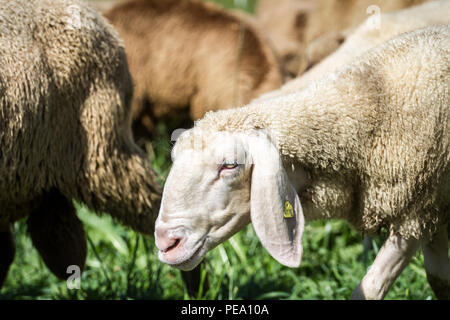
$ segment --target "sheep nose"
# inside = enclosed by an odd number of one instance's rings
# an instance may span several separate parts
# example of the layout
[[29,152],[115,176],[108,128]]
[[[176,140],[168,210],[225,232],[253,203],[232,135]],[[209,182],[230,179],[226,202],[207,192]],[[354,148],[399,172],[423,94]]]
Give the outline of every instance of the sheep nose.
[[158,227],[155,230],[155,239],[156,245],[159,250],[164,253],[166,253],[173,249],[177,248],[180,243],[181,243],[182,237],[170,233],[168,228]]

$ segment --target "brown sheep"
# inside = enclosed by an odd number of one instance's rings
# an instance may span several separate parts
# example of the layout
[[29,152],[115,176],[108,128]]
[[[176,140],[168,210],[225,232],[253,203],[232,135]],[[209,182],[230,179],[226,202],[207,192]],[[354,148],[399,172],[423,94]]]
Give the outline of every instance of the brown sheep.
[[[432,0],[282,0],[278,1],[268,0],[260,0],[256,11],[257,17],[261,24],[268,32],[268,36],[272,41],[285,69],[294,77],[306,70],[332,52],[342,43],[349,30],[362,23],[372,12],[366,12],[370,6],[378,6],[380,13],[396,10],[427,2]],[[320,42],[314,43],[312,48],[307,52],[309,44],[324,35]]]
[[28,230],[34,245],[51,271],[61,278],[67,278],[67,265],[77,265],[83,269],[86,255],[86,242],[83,226],[76,216],[72,199],[84,204],[95,212],[106,212],[121,223],[145,234],[153,234],[155,219],[160,205],[161,189],[144,152],[133,142],[131,131],[130,106],[133,88],[122,43],[114,30],[98,13],[83,2],[75,0],[0,0],[0,225],[0,247],[7,249],[0,254],[0,286],[14,257],[14,244],[10,226],[20,219],[28,217]]
[[188,106],[190,118],[194,120],[201,118],[207,111],[239,106],[248,102],[263,93],[280,87],[282,83],[282,76],[274,53],[253,25],[238,15],[226,11],[210,3],[192,0],[132,0],[120,3],[104,14],[117,30],[124,41],[130,69],[135,85],[135,93],[132,106],[135,138],[147,137],[153,132],[155,121],[167,116],[179,115]]

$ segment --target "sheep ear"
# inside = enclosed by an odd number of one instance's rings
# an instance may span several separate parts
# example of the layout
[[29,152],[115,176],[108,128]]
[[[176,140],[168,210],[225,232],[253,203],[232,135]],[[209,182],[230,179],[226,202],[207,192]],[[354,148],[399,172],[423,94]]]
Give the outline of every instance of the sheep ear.
[[299,198],[295,190],[291,184],[281,162],[277,148],[266,139],[265,143],[257,142],[252,144],[251,151],[253,162],[253,169],[251,187],[251,218],[254,229],[262,244],[275,259],[282,264],[291,267],[299,267],[302,255],[302,245],[301,241],[304,227],[304,218]]

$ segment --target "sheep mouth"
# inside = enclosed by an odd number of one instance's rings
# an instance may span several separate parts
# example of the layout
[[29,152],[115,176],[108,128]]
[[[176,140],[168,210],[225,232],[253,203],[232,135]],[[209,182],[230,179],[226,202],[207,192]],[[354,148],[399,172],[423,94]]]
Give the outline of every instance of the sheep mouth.
[[167,263],[171,266],[185,271],[192,270],[201,260],[202,256],[201,254],[204,247],[205,242],[206,238],[202,239],[204,240],[199,241],[196,247],[192,250],[193,252],[189,257],[180,262],[174,263]]
[[177,248],[178,246],[181,242],[181,240],[180,239],[176,239],[174,243],[170,246],[167,248],[163,250],[160,250],[161,252],[166,253],[172,250],[173,249]]

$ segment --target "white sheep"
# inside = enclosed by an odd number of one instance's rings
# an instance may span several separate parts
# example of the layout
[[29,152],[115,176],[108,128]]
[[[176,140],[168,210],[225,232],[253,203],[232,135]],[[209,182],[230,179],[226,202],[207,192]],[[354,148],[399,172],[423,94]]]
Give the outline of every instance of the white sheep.
[[280,89],[264,94],[257,99],[264,99],[298,91],[304,88],[314,81],[334,71],[350,62],[368,50],[402,33],[432,25],[450,23],[450,0],[441,0],[427,3],[402,10],[381,14],[379,28],[373,24],[371,18],[368,19],[351,33],[339,49],[301,76],[288,82]]
[[450,25],[429,27],[401,35],[368,52],[353,63],[329,75],[300,92],[254,103],[238,109],[211,112],[179,137],[172,152],[173,164],[165,185],[155,232],[160,261],[187,271],[197,265],[208,251],[227,239],[251,221],[262,244],[274,258],[284,265],[298,267],[301,261],[304,220],[344,218],[365,235],[377,234],[383,226],[390,232],[370,269],[353,293],[352,298],[382,299],[417,249],[423,245],[427,277],[438,298],[450,298],[450,264],[447,251],[446,225],[449,221],[450,205],[450,106],[449,102],[450,70]]

